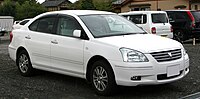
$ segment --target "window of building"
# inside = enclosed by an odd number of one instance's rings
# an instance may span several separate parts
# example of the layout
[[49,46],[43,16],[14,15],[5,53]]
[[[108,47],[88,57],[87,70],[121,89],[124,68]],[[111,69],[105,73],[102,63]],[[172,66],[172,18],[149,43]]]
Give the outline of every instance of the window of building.
[[130,9],[132,10],[130,11],[150,11],[150,7],[134,7]]
[[198,5],[195,5],[195,10],[198,10]]

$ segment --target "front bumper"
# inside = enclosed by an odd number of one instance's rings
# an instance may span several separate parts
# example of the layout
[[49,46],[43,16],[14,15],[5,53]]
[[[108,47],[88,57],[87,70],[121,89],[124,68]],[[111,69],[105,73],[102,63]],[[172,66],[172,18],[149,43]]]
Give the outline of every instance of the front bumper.
[[[144,63],[131,63],[112,61],[111,64],[114,70],[115,76],[115,78],[117,85],[130,86],[147,85],[162,84],[172,82],[180,79],[187,75],[189,72],[189,58],[187,54],[185,56],[180,59],[172,61],[166,62],[158,62],[152,57],[151,61]],[[135,76],[142,78],[140,80],[136,80],[130,79]],[[150,55],[146,57],[151,57]]]

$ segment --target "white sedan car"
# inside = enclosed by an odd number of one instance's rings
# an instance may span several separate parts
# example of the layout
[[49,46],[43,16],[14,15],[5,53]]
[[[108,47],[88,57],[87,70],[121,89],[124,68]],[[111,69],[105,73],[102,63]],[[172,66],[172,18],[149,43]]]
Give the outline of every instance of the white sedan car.
[[189,71],[189,57],[181,43],[171,39],[146,33],[131,22],[122,17],[110,12],[85,10],[67,10],[65,11],[47,12],[34,18],[23,27],[20,29],[13,30],[11,34],[10,33],[11,41],[9,48],[9,56],[15,61],[22,76],[30,76],[34,73],[34,69],[39,69],[58,73],[86,79],[90,82],[97,93],[101,95],[107,95],[112,93],[116,87],[116,85],[131,86],[155,84],[160,84],[172,82],[180,79],[187,75]]

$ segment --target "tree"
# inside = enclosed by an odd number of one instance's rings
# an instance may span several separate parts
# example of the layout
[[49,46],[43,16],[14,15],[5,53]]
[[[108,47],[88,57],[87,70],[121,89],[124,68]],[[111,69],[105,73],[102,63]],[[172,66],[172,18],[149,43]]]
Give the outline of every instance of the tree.
[[92,1],[93,0],[82,0],[81,5],[81,9],[86,10],[92,10],[96,9]]
[[5,0],[0,7],[0,15],[5,16],[11,16],[15,17],[16,13],[16,7],[14,3],[15,2],[13,2],[9,0]]
[[33,1],[31,0],[15,0],[21,5],[27,1]]
[[112,2],[117,1],[115,0],[80,0],[78,1],[77,1],[70,6],[71,9],[81,9],[85,10],[86,9],[93,10],[94,9],[106,11],[113,11],[112,6]]
[[77,10],[82,8],[81,5],[82,1],[80,0],[75,2],[71,4],[70,5],[70,9]]
[[93,2],[96,9],[99,10],[108,11],[112,11],[112,0],[105,0],[97,1],[99,0],[94,0]]
[[20,3],[9,0],[5,0],[2,4],[1,6],[0,4],[0,15],[3,16],[12,16],[16,19],[14,20],[20,20],[26,18],[31,18],[36,16],[37,15],[47,11],[46,8],[45,8],[40,4],[38,3],[34,0],[17,0],[19,1],[23,4],[20,4]]
[[16,11],[17,11],[16,15],[16,19],[20,20],[23,19],[27,18],[31,18],[35,17],[35,16],[47,11],[46,8],[45,8],[40,4],[35,1],[25,1],[24,3],[20,5],[19,3],[16,3]]

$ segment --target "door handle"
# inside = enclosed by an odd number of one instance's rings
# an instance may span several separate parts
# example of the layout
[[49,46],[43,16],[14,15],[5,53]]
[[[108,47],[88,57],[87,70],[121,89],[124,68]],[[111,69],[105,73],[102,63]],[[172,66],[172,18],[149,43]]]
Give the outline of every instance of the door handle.
[[25,36],[26,39],[30,39],[32,38],[28,35],[29,36]]
[[59,43],[55,40],[50,42],[53,44],[57,44]]

